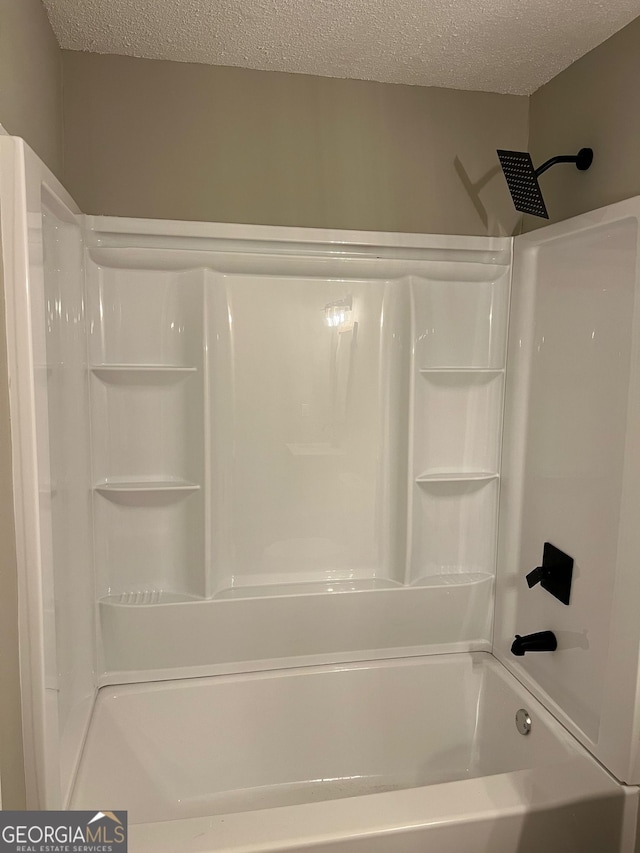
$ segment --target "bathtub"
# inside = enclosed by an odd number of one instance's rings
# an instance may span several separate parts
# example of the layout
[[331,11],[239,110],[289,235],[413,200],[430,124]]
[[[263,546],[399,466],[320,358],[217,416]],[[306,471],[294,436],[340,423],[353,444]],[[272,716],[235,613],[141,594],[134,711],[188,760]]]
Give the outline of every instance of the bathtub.
[[[71,809],[128,809],[132,853],[167,851],[202,853],[316,850],[340,853],[484,853],[573,853],[612,853],[631,850],[636,804],[635,790],[619,785],[489,653],[471,653],[315,667],[104,688],[99,693],[72,794]],[[523,707],[532,719],[529,735],[518,732],[514,716]]]

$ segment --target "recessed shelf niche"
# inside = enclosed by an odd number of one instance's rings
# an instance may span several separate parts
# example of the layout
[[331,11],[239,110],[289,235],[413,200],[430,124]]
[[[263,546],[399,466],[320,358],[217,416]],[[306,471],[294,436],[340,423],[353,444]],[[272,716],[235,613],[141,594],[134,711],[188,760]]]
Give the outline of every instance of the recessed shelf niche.
[[102,570],[101,598],[107,595],[125,596],[143,594],[178,593],[204,597],[203,544],[202,500],[200,492],[171,494],[151,493],[152,499],[141,501],[139,493],[121,493],[118,501],[97,492],[94,501],[95,525],[95,548],[97,560]]
[[414,377],[413,382],[413,441],[410,469],[413,482],[410,491],[411,524],[407,562],[407,582],[416,585],[475,583],[495,573],[495,555],[508,305],[508,275],[500,268],[469,269],[476,274],[465,281],[435,281],[417,280],[412,283]]
[[202,322],[203,274],[200,270],[178,271],[127,269],[121,265],[109,267],[109,252],[101,253],[102,266],[88,265],[89,310],[92,320],[90,340],[94,494],[94,536],[100,600],[109,604],[138,605],[164,604],[196,600],[205,596],[204,468],[203,339]]
[[460,369],[465,372],[475,369],[484,370],[501,370],[505,367],[509,287],[509,271],[502,266],[480,265],[469,265],[465,272],[466,280],[438,280],[414,279],[412,283],[414,314],[414,349],[416,365],[425,370],[439,370]]
[[414,583],[418,580],[433,576],[463,575],[469,573],[493,574],[495,557],[495,535],[497,515],[497,478],[489,481],[456,481],[432,483],[427,486],[424,481],[414,495],[413,512],[412,557],[409,582]]
[[433,474],[440,472],[498,472],[502,411],[503,373],[486,371],[419,372],[415,386],[414,409],[414,470],[417,477],[426,472]]

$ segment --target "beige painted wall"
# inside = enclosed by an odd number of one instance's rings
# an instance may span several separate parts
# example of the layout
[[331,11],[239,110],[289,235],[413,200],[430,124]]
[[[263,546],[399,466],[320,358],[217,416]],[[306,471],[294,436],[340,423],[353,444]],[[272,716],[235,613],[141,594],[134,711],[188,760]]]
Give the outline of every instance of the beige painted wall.
[[63,167],[62,68],[61,53],[42,4],[41,0],[0,0],[0,122],[10,134],[23,137],[56,175],[61,176]]
[[[579,60],[531,96],[530,127],[530,145],[535,165],[554,155],[575,152],[585,145],[594,149],[594,163],[588,172],[580,173],[572,166],[556,166],[540,180],[551,219],[556,221],[636,195],[640,193],[640,17]],[[544,220],[526,217],[525,228],[530,229],[546,224]]]
[[[63,51],[64,62],[66,186],[84,211],[96,214],[343,228],[470,234],[511,234],[516,220],[504,183],[497,173],[496,147],[526,147],[528,135],[528,98],[522,97],[327,78]],[[472,187],[489,174],[490,180],[483,188]]]
[[[23,137],[55,173],[62,175],[63,168],[62,66],[61,54],[40,0],[0,0],[0,122],[9,133]],[[0,711],[0,770],[3,808],[25,808],[25,795],[19,689],[16,568],[12,495],[11,446],[10,442],[4,310],[4,292],[0,265]]]

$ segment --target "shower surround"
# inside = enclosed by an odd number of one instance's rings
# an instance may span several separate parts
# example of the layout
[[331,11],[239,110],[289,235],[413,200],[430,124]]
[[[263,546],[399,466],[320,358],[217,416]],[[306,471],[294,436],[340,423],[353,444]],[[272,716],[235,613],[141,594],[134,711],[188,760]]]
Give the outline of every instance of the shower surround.
[[[350,836],[374,852],[412,827],[454,850],[478,850],[479,824],[488,829],[483,849],[521,850],[517,840],[531,824],[538,839],[563,838],[563,851],[631,850],[638,799],[638,648],[636,555],[640,550],[633,511],[640,487],[639,437],[637,256],[639,203],[632,201],[515,240],[150,221],[85,216],[23,142],[0,139],[0,207],[6,287],[20,603],[24,730],[30,806],[129,808],[137,849],[213,850],[343,848]],[[538,564],[547,540],[576,559],[570,607],[525,583],[525,575]],[[559,651],[514,658],[509,651],[515,633],[554,630]],[[571,835],[573,808],[598,817],[603,834]],[[534,718],[531,736],[518,735],[513,718],[522,707]],[[291,830],[286,838],[275,829],[279,809]],[[446,794],[470,804],[463,813]],[[534,795],[549,782],[549,797]]]
[[[226,671],[270,665],[274,658],[346,660],[418,646],[443,650],[489,648],[491,593],[494,574],[510,251],[509,241],[454,238],[415,240],[405,253],[396,249],[396,237],[374,235],[370,245],[340,246],[319,232],[294,235],[288,230],[202,227],[197,237],[191,224],[156,223],[152,242],[137,233],[143,222],[89,219],[86,241],[95,557],[105,682]],[[286,633],[272,631],[273,624],[287,624]]]

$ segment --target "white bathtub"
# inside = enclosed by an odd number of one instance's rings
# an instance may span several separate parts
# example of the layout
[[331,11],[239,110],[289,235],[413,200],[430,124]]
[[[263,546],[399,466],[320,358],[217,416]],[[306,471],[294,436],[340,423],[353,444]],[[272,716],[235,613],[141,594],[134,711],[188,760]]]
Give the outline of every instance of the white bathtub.
[[[104,688],[100,693],[81,761],[70,807],[86,809],[129,809],[131,851],[198,851],[202,853],[313,850],[394,853],[433,850],[442,853],[549,853],[613,853],[627,849],[635,813],[636,796],[612,779],[591,757],[490,654],[447,655]],[[532,731],[525,737],[517,731],[514,718],[520,707],[531,713]]]

